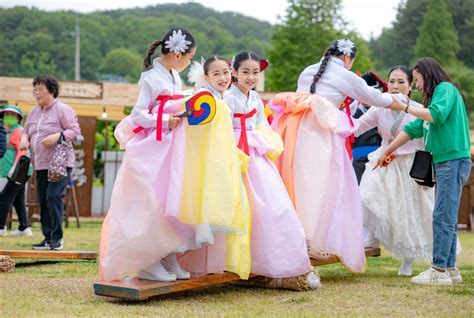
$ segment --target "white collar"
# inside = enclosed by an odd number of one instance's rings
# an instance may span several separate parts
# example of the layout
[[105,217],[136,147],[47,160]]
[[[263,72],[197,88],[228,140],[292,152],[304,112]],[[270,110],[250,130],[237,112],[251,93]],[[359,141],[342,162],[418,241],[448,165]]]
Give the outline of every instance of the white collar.
[[238,88],[237,84],[233,84],[229,90],[232,93],[242,102],[246,105],[248,105],[248,103],[251,99],[253,97],[252,90],[249,91],[249,95],[248,97]]
[[221,99],[223,99],[223,94],[222,94],[217,90],[209,84],[206,84],[205,89],[206,89],[215,97]]
[[329,60],[331,62],[335,63],[344,68],[344,60],[343,62],[340,58],[332,56],[331,56]]
[[169,71],[159,62],[159,58],[157,58],[153,60],[153,68],[157,71],[166,74],[166,76],[171,77],[171,79],[173,82],[174,85],[175,83],[175,77],[173,72],[173,68],[171,71]]

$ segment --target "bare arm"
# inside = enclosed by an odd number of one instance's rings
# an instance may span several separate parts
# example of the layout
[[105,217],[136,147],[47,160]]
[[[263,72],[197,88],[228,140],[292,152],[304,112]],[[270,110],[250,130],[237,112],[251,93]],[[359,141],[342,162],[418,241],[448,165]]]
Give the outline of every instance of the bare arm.
[[393,110],[400,111],[405,111],[405,109],[407,113],[411,114],[416,117],[428,122],[433,123],[433,118],[430,112],[427,108],[415,107],[410,106],[403,103],[396,97],[392,96],[394,102],[389,108]]
[[385,149],[380,157],[378,158],[376,163],[373,169],[375,170],[377,168],[383,165],[384,162],[386,158],[387,157],[400,147],[402,146],[410,140],[409,136],[403,131],[397,135],[397,136]]

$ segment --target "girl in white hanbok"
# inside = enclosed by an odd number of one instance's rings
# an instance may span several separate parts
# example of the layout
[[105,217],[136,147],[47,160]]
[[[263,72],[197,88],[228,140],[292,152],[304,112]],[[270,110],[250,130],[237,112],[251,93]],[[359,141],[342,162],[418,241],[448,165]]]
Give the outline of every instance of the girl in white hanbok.
[[297,213],[305,231],[310,256],[317,258],[327,258],[329,254],[337,255],[348,270],[355,272],[364,272],[365,260],[362,217],[362,206],[355,174],[345,147],[345,139],[357,128],[357,124],[352,125],[345,113],[338,109],[348,96],[367,104],[383,107],[391,105],[394,99],[388,94],[382,94],[379,90],[369,87],[363,79],[349,71],[353,64],[356,53],[356,47],[350,40],[341,39],[333,42],[319,63],[307,67],[299,76],[297,93],[282,93],[275,98],[274,104],[282,106],[282,112],[275,127],[284,140],[285,150],[279,162],[279,169],[288,191],[295,205]]

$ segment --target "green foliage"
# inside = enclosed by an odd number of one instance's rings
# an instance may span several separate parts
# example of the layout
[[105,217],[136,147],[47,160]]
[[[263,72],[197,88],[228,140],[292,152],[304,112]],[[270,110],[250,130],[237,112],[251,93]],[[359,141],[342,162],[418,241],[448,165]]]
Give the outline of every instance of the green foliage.
[[343,37],[349,38],[354,42],[357,48],[357,53],[354,64],[352,68],[354,72],[360,71],[362,74],[369,70],[374,71],[375,67],[374,63],[371,58],[370,50],[366,42],[357,35],[357,34],[353,32],[348,34],[344,34]]
[[[466,68],[467,67],[458,66],[449,68],[448,67],[448,72],[452,77],[454,81],[458,84],[465,97],[465,105],[468,113],[474,113],[474,70]],[[472,120],[470,121],[474,124]]]
[[268,90],[279,91],[284,90],[293,91],[296,89],[298,74],[312,61],[314,61],[323,54],[330,42],[336,38],[337,32],[332,28],[334,15],[334,12],[341,7],[341,1],[338,0],[321,3],[317,1],[308,1],[290,0],[285,18],[282,23],[275,26],[271,38],[271,47],[268,55],[272,64],[268,71],[268,75],[267,86]]
[[[370,40],[370,49],[378,67],[385,68],[400,64],[408,65],[414,60],[415,54],[415,45],[419,35],[419,29],[423,22],[423,18],[427,10],[428,6],[430,0],[403,0],[399,6],[396,20],[391,28],[385,28],[379,38]],[[458,34],[459,38],[460,49],[458,57],[464,64],[470,67],[474,67],[474,33],[474,1],[470,0],[446,0],[446,4],[452,16],[455,28]],[[446,22],[439,20],[429,26],[431,32],[438,32],[440,25]],[[440,61],[443,65],[446,61]]]
[[[263,57],[267,49],[271,31],[271,24],[231,12],[220,13],[196,3],[166,4],[134,9],[79,14],[72,12],[47,12],[21,7],[16,7],[9,9],[0,9],[0,35],[0,76],[10,76],[29,77],[42,73],[50,73],[61,80],[74,79],[74,69],[75,39],[74,34],[77,16],[80,22],[81,64],[81,80],[97,80],[98,71],[124,75],[132,82],[139,78],[140,69],[136,67],[137,56],[142,61],[150,43],[156,39],[160,39],[172,27],[181,26],[191,31],[197,40],[197,57],[218,54],[228,58],[244,49],[250,49]],[[131,54],[125,54],[130,65],[116,64],[114,68],[106,59],[115,49],[127,48]]]
[[446,66],[454,65],[458,63],[457,54],[460,48],[457,33],[454,27],[452,17],[448,9],[444,0],[430,0],[427,12],[424,17],[423,22],[419,30],[419,35],[415,47],[415,58],[427,56],[435,58]]
[[115,74],[123,76],[130,82],[134,82],[138,81],[142,63],[142,57],[137,53],[132,51],[126,48],[118,48],[112,50],[108,52],[103,61],[101,67],[101,71],[104,73]]
[[271,47],[268,54],[272,64],[268,72],[267,89],[275,91],[295,91],[297,84],[297,78],[306,66],[319,60],[331,42],[338,38],[349,38],[353,40],[358,48],[357,56],[353,69],[364,71],[373,69],[374,65],[370,58],[370,52],[364,41],[353,31],[348,32],[344,30],[346,23],[340,18],[341,0],[290,0],[285,18],[281,23],[274,27],[271,39]]

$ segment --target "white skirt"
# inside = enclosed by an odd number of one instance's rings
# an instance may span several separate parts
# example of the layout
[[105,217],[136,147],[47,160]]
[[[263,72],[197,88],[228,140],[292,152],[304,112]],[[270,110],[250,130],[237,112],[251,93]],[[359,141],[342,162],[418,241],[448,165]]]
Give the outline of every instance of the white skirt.
[[414,154],[400,155],[387,166],[372,170],[376,160],[381,155],[382,148],[370,154],[360,185],[360,191],[366,214],[364,224],[395,257],[432,261],[432,214],[434,203],[434,189],[420,186],[408,175],[413,161]]

